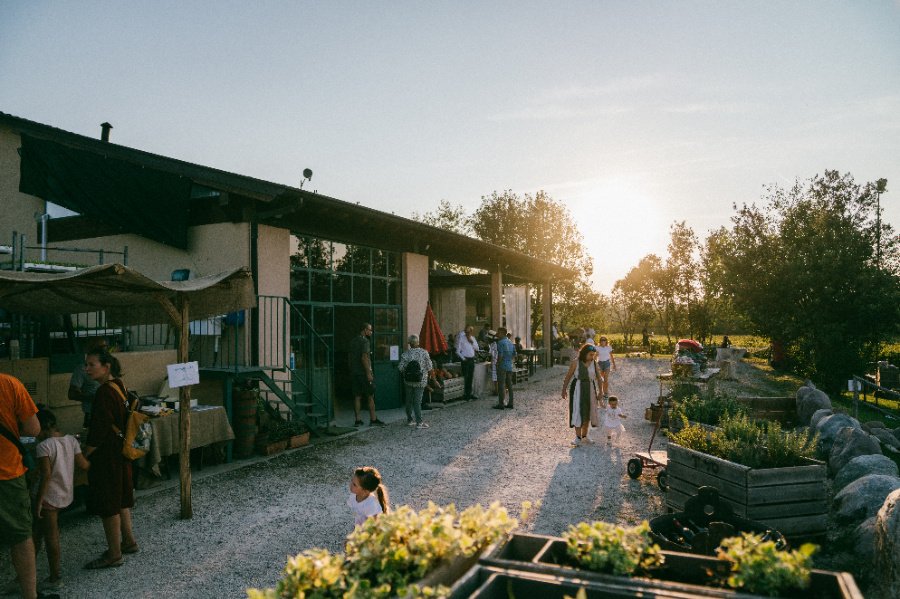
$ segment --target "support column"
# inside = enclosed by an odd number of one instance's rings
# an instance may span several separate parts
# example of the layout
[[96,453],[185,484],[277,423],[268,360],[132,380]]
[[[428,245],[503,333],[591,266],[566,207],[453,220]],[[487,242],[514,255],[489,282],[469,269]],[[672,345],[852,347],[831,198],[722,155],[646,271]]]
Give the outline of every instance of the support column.
[[492,324],[491,328],[495,331],[503,325],[503,296],[502,273],[498,265],[497,270],[491,273],[491,296],[492,318]]
[[549,279],[543,283],[542,295],[543,303],[542,308],[543,324],[542,328],[543,350],[543,363],[544,367],[552,367],[552,287]]

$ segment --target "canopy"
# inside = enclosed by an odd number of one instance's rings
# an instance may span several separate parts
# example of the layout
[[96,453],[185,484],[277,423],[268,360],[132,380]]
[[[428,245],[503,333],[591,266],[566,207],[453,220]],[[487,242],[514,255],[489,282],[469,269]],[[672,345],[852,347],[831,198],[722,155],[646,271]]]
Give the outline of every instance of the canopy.
[[686,349],[691,349],[698,352],[703,350],[703,346],[698,341],[691,339],[680,339],[677,343],[682,346]]
[[0,308],[19,314],[71,314],[102,310],[106,312],[108,322],[112,325],[173,323],[171,308],[178,305],[177,298],[182,297],[189,301],[191,319],[196,320],[256,306],[256,302],[251,274],[246,268],[185,281],[155,281],[135,270],[118,264],[96,266],[70,273],[41,273],[0,271]]
[[429,303],[426,305],[426,311],[419,337],[420,339],[420,346],[431,354],[439,354],[448,351],[448,345]]

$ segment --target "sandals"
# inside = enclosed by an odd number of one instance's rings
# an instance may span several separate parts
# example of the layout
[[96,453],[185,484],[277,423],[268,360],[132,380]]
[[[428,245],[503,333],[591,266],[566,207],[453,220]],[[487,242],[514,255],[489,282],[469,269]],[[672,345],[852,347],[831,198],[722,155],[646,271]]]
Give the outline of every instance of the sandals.
[[123,554],[134,554],[139,552],[139,547],[136,542],[129,545],[124,545],[120,548]]
[[118,567],[124,564],[124,560],[121,556],[117,559],[109,559],[105,554],[102,556],[85,564],[84,569],[101,569],[114,567]]

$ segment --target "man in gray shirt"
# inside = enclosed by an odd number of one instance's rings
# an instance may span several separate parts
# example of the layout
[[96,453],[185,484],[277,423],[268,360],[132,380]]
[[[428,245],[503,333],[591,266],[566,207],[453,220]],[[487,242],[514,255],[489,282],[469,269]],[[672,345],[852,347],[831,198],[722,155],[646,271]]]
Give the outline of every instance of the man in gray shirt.
[[[69,400],[80,402],[84,414],[83,425],[85,429],[90,427],[93,400],[100,385],[85,374],[84,361],[73,371],[67,395]],[[104,338],[88,339],[85,344],[85,358],[90,354],[107,349],[107,342]]]

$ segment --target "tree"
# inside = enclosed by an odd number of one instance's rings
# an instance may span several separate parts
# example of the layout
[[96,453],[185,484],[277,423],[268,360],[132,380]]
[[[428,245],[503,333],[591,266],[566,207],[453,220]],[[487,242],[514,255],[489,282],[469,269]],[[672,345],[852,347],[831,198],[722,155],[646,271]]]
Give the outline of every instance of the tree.
[[[494,192],[489,196],[483,196],[481,204],[469,221],[477,236],[482,240],[522,252],[526,254],[574,270],[577,278],[569,281],[558,281],[554,287],[554,300],[574,305],[584,290],[590,288],[589,279],[593,271],[592,259],[585,254],[582,235],[575,224],[567,208],[544,191],[520,196],[507,189],[503,193]],[[535,287],[532,297],[532,333],[539,327],[542,317],[541,287]]]
[[625,338],[625,345],[633,345],[632,336],[637,330],[650,327],[657,311],[656,301],[660,296],[657,284],[662,266],[658,256],[651,254],[641,259],[638,265],[630,270],[625,277],[615,282],[610,304],[618,325]]
[[[827,390],[836,391],[850,375],[863,372],[867,362],[875,359],[881,340],[897,333],[900,320],[900,282],[898,278],[898,241],[889,225],[877,222],[875,215],[875,184],[857,185],[849,174],[827,171],[789,189],[774,186],[768,189],[765,206],[745,205],[735,211],[731,233],[716,240],[710,260],[719,266],[713,278],[736,308],[747,316],[756,332],[782,344],[789,351],[799,372],[818,381]],[[881,267],[876,258],[875,245],[881,235]]]
[[[422,214],[413,212],[410,218],[431,226],[456,233],[465,235],[469,234],[471,226],[470,219],[462,205],[455,206],[446,200],[441,200],[438,207],[435,211]],[[436,261],[435,266],[460,274],[471,274],[475,271],[472,268],[455,264]]]

